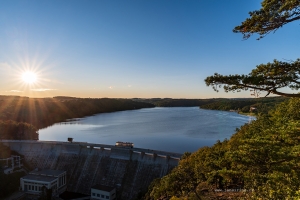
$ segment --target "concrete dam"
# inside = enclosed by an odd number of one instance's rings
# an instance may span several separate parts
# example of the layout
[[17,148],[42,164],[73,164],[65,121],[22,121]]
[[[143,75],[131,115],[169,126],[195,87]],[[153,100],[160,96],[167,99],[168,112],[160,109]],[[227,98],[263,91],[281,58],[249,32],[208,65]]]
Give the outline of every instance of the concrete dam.
[[134,199],[141,192],[146,191],[151,182],[155,179],[165,175],[178,164],[182,154],[138,148],[131,148],[119,147],[111,145],[86,143],[82,142],[61,142],[22,140],[3,140],[0,142],[9,147],[13,150],[24,156],[25,162],[32,168],[63,170],[67,172],[67,191],[77,192],[90,195],[90,188],[96,184],[100,184],[110,186],[116,188],[119,199]]

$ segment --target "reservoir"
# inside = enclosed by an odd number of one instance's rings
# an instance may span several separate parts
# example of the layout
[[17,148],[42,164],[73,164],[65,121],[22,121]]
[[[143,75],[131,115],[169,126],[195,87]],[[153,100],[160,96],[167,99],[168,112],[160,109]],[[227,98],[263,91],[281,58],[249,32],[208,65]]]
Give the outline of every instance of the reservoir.
[[85,142],[114,145],[118,141],[129,142],[133,142],[135,147],[180,153],[189,152],[193,152],[204,146],[212,146],[218,140],[222,141],[226,138],[230,138],[233,133],[234,135],[235,129],[256,118],[240,115],[234,112],[229,112],[199,109],[199,107],[176,107],[168,108],[156,107],[137,110],[115,112],[111,113],[104,113],[79,119],[75,121],[57,123],[49,127],[39,130],[39,139],[53,141],[67,141],[68,136],[74,138],[74,142]]

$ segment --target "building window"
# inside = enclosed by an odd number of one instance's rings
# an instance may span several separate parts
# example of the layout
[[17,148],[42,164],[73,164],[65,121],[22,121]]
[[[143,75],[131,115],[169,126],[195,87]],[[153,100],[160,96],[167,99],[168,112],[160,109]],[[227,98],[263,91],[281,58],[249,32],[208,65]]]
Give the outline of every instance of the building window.
[[29,185],[29,190],[31,190],[31,185]]
[[101,198],[104,198],[104,195],[101,195]]
[[109,199],[109,196],[106,196],[106,199]]
[[100,194],[97,194],[97,197],[100,197]]
[[92,196],[96,196],[95,193],[92,193]]

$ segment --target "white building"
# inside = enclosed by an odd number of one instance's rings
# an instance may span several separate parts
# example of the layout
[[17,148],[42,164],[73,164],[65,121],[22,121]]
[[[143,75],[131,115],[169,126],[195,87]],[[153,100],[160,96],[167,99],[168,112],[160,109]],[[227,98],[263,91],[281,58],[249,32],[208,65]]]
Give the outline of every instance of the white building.
[[112,187],[101,185],[96,185],[92,187],[91,188],[91,199],[104,200],[115,200],[116,198],[116,189]]
[[47,169],[43,170],[35,170],[31,172],[27,175],[21,178],[20,179],[20,184],[22,191],[33,194],[38,194],[42,192],[42,187],[44,186],[48,189],[52,189],[52,191],[55,195],[55,193],[59,193],[65,188],[66,184],[66,171],[58,170],[52,170]]

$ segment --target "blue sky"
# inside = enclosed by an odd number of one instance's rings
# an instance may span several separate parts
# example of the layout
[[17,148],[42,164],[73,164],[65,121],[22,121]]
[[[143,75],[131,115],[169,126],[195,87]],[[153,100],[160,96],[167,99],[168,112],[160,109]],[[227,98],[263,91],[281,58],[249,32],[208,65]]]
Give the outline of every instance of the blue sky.
[[[294,60],[298,58],[300,50],[299,30],[299,23],[295,22],[287,25],[276,32],[259,41],[256,40],[257,36],[243,42],[241,34],[232,33],[232,29],[248,17],[248,12],[260,8],[260,1],[254,0],[250,1],[228,0],[224,1],[214,0],[202,0],[196,1],[178,0],[123,0],[117,1],[113,0],[83,1],[70,0],[60,1],[26,1],[6,0],[0,3],[0,95],[15,95],[35,97],[50,97],[60,95],[82,97],[93,97],[130,98],[134,97],[147,98],[153,97],[188,98],[251,97],[249,92],[237,93],[214,92],[212,88],[205,86],[204,79],[216,72],[223,74],[237,74],[248,73],[258,64],[270,62],[274,59],[283,60]],[[36,83],[31,84],[25,83],[22,79],[22,74],[26,71],[33,71],[37,77]]]

